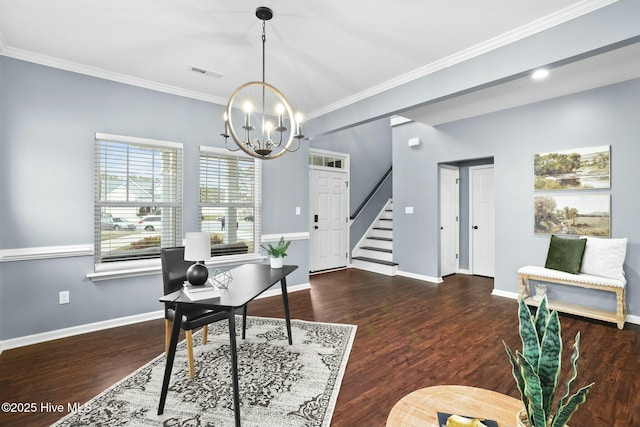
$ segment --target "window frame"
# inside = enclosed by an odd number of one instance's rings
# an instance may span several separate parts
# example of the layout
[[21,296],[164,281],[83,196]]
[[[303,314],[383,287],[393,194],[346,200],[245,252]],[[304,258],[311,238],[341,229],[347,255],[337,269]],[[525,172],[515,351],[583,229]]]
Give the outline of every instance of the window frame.
[[235,152],[221,148],[206,146],[200,146],[198,154],[198,231],[207,231],[202,229],[202,220],[201,209],[204,207],[216,207],[214,202],[203,202],[200,197],[201,191],[201,164],[203,155],[218,157],[239,159],[252,161],[254,168],[253,214],[253,242],[254,246],[253,251],[244,254],[226,255],[220,255],[212,257],[206,264],[209,265],[225,265],[248,262],[262,261],[264,258],[260,252],[261,237],[262,201],[262,161],[239,151]]
[[[171,208],[174,219],[172,241],[162,247],[178,246],[182,244],[183,210],[184,153],[183,144],[176,142],[102,133],[96,132],[94,137],[95,157],[94,165],[95,169],[94,214],[94,272],[86,276],[93,280],[101,280],[114,278],[156,273],[160,267],[160,253],[151,257],[143,257],[124,260],[116,260],[104,262],[100,259],[101,226],[102,208],[106,206],[111,207],[119,206],[134,207],[147,206]],[[175,195],[172,201],[155,201],[149,202],[131,201],[115,201],[103,200],[100,192],[101,168],[100,164],[101,150],[101,145],[103,141],[162,149],[175,150],[176,158],[176,174],[175,183],[171,190]]]

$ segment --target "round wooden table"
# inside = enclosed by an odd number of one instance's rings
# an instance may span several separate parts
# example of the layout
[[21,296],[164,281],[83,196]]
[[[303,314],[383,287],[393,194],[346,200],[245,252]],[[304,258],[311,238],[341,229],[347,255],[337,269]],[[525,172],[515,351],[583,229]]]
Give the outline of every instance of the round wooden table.
[[499,427],[510,427],[516,425],[516,414],[523,409],[522,401],[500,393],[475,387],[452,385],[443,385],[420,389],[409,394],[396,403],[389,414],[386,425],[388,427],[440,427],[438,423],[437,412],[494,420],[498,423]]

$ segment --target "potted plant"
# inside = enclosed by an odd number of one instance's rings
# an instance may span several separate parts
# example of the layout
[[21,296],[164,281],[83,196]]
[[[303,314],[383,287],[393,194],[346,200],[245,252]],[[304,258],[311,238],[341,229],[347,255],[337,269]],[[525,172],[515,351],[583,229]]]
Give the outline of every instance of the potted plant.
[[284,257],[287,255],[286,252],[291,242],[292,241],[285,241],[283,235],[275,246],[269,243],[265,246],[263,243],[261,246],[270,256],[271,268],[283,268]]
[[564,427],[578,407],[585,402],[592,383],[579,389],[576,393],[570,396],[570,391],[577,376],[577,364],[579,356],[580,332],[576,335],[573,346],[573,353],[571,359],[571,375],[565,385],[566,390],[557,403],[557,407],[553,409],[561,367],[562,341],[560,323],[557,311],[549,312],[546,294],[542,300],[534,318],[522,297],[518,303],[519,331],[523,348],[514,354],[507,344],[503,342],[511,362],[513,374],[525,409],[517,415],[518,426],[541,427]]

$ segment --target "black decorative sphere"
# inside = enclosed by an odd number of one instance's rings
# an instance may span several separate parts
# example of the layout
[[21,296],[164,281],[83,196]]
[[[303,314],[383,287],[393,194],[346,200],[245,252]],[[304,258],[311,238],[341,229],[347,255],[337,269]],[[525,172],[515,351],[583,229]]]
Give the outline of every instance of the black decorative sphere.
[[204,285],[208,278],[208,271],[207,267],[202,264],[196,263],[188,268],[186,275],[187,279],[191,285],[200,286]]

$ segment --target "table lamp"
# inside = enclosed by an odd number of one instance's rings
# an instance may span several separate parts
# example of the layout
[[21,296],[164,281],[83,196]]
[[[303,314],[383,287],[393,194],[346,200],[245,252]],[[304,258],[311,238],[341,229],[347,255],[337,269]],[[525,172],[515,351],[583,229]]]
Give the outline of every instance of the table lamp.
[[185,240],[185,248],[184,259],[187,261],[196,261],[196,263],[190,266],[187,271],[186,276],[189,283],[195,286],[202,286],[207,281],[208,275],[208,270],[203,261],[211,258],[211,240],[210,233],[204,232],[187,232]]

